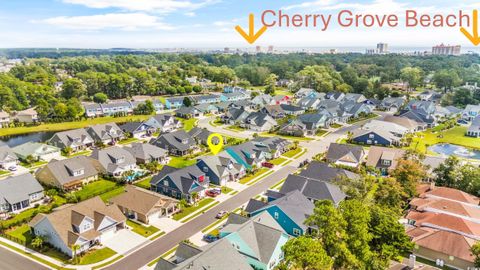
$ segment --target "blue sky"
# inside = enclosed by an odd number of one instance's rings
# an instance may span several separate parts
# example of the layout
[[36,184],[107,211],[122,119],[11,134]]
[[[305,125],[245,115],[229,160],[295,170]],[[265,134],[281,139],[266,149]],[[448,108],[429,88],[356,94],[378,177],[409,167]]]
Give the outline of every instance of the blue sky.
[[[248,13],[253,12],[258,16],[264,9],[281,10],[290,13],[317,13],[334,14],[342,9],[349,9],[355,12],[366,12],[403,14],[405,9],[415,9],[420,12],[431,13],[444,13],[448,11],[462,9],[467,11],[480,7],[480,2],[470,0],[459,2],[440,0],[413,1],[399,0],[368,0],[362,1],[328,0],[297,0],[293,1],[265,0],[14,0],[0,0],[0,47],[61,47],[94,48],[129,47],[136,48],[197,47],[201,48],[244,47],[250,46],[234,31],[234,26],[238,24],[246,28]],[[328,32],[322,32],[315,28],[303,29],[268,29],[255,45],[272,45],[279,47],[373,46],[377,42],[387,42],[392,46],[429,46],[442,42],[446,43],[468,45],[467,41],[456,28],[448,29],[406,29],[401,27],[394,29],[368,29],[364,28],[352,29],[341,29],[333,26]]]

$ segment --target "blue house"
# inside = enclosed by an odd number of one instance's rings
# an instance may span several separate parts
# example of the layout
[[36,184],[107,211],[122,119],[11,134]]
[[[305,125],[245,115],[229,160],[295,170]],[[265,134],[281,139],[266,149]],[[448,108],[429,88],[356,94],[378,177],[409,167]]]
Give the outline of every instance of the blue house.
[[223,90],[224,93],[231,93],[240,92],[244,92],[247,91],[243,88],[236,86],[225,86]]
[[220,97],[219,95],[209,94],[210,95],[206,95],[192,96],[191,98],[195,104],[208,104],[220,102]]
[[207,156],[198,158],[197,165],[206,175],[209,179],[210,183],[217,185],[225,185],[229,181],[236,181],[243,177],[246,173],[245,168],[241,165],[232,161],[232,159],[219,156]]
[[249,216],[253,217],[266,211],[282,228],[287,234],[294,236],[299,236],[305,234],[309,228],[308,226],[304,224],[307,217],[313,213],[314,205],[311,201],[298,190],[294,190],[281,197],[267,203],[252,199],[250,200],[245,209]]
[[183,103],[184,97],[170,97],[165,99],[165,108],[168,109],[175,109],[179,108],[183,106]]
[[[192,203],[197,199],[202,199],[205,195],[205,191],[209,185],[209,179],[195,164],[181,169],[174,168],[169,166],[164,166],[161,171],[150,180],[151,190],[152,190],[161,194],[178,199],[185,199],[187,202]],[[197,198],[194,198],[194,194],[197,194]]]
[[224,93],[220,95],[220,101],[223,102],[232,102],[236,101],[249,99],[251,97],[245,92],[235,92],[231,93]]
[[375,145],[381,145],[386,146],[399,145],[401,138],[396,136],[389,132],[384,130],[377,129],[373,130],[359,130],[355,132],[352,138],[352,141],[358,144]]

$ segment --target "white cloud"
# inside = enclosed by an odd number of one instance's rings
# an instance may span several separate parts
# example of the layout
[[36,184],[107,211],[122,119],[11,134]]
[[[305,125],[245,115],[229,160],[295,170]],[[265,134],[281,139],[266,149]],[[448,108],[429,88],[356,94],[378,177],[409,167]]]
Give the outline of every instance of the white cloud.
[[118,29],[125,30],[136,30],[142,28],[150,28],[166,30],[174,29],[173,27],[160,21],[158,17],[157,17],[142,13],[112,13],[108,14],[85,16],[70,16],[72,17],[63,16],[55,17],[42,20],[39,22],[71,29],[86,30]]
[[196,15],[196,13],[194,12],[186,12],[184,15],[188,17],[195,17]]
[[106,8],[118,8],[123,10],[134,11],[150,12],[159,13],[167,13],[175,11],[181,9],[194,10],[205,6],[220,2],[217,0],[205,0],[198,2],[193,2],[186,0],[61,0],[65,3],[82,5],[91,8],[103,9]]

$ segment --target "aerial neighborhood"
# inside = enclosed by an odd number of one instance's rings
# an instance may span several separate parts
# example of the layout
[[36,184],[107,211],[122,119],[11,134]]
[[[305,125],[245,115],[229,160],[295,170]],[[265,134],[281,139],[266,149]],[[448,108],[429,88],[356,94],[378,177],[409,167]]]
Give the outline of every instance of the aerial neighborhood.
[[[394,71],[383,64],[391,59],[384,55],[370,61],[356,55],[269,55],[265,57],[235,54],[154,54],[97,57],[28,58],[0,76],[0,84],[26,86],[19,95],[0,100],[0,231],[0,242],[10,251],[28,255],[31,260],[54,269],[143,269],[167,270],[194,269],[264,269],[475,269],[480,266],[480,93],[478,69],[467,67],[467,63],[480,63],[475,55],[453,58],[460,71],[447,69],[447,64],[430,65],[423,62],[444,60],[395,55],[402,68]],[[44,90],[58,84],[57,93]],[[445,82],[447,74],[454,83]]]

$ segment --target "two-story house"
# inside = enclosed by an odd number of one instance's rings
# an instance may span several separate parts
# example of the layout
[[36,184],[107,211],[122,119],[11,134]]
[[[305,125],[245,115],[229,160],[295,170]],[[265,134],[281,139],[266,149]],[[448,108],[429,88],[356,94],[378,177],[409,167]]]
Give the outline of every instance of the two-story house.
[[55,146],[59,148],[63,149],[67,147],[71,148],[73,152],[80,151],[91,147],[94,145],[94,141],[92,137],[88,133],[85,129],[76,129],[74,130],[65,131],[61,132],[57,132],[48,142],[48,144]]
[[[122,177],[124,173],[130,171],[134,171],[138,169],[135,158],[130,152],[123,148],[116,146],[103,149],[94,149],[90,157],[95,160],[100,164],[99,168],[101,172],[117,178]],[[132,175],[131,178],[126,180],[131,181],[138,175]]]
[[186,132],[183,130],[178,130],[173,132],[162,134],[160,134],[158,138],[154,139],[150,142],[152,144],[168,151],[170,155],[179,156],[183,156],[195,152],[199,150],[196,140]]
[[231,159],[219,156],[205,156],[199,158],[196,165],[204,172],[209,179],[212,184],[224,186],[227,182],[232,181],[237,181],[245,176],[246,172],[245,167],[238,163],[234,163]]
[[158,114],[156,115],[151,117],[144,123],[148,126],[163,133],[166,132],[170,132],[179,129],[182,125],[180,121],[170,114]]
[[116,123],[109,123],[107,124],[100,124],[96,125],[86,128],[87,133],[90,135],[95,142],[100,142],[106,145],[112,145],[121,140],[125,138],[124,132],[121,129]]
[[402,158],[405,154],[405,151],[401,149],[373,146],[369,148],[366,165],[374,167],[380,170],[383,175],[388,175],[391,171],[395,169],[398,163],[398,160]]
[[0,181],[0,211],[2,214],[17,213],[34,206],[36,204],[40,204],[42,199],[44,198],[44,189],[30,173],[23,174],[9,177]]

